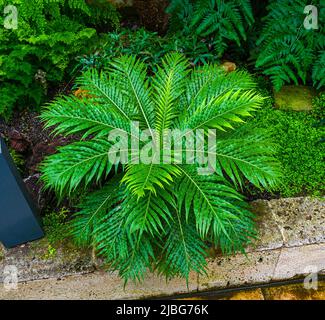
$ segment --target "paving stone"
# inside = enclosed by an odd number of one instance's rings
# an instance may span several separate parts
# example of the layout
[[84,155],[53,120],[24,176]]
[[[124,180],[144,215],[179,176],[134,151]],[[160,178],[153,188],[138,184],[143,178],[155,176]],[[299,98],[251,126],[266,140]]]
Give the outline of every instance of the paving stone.
[[232,287],[247,285],[255,283],[262,283],[269,282],[272,278],[273,273],[277,264],[281,249],[267,251],[246,253],[248,255],[238,254],[227,257],[220,256],[214,259],[209,261],[208,266],[207,275],[199,276],[199,291],[210,290],[210,289]]
[[105,299],[136,299],[147,298],[180,293],[197,292],[197,275],[193,273],[190,277],[188,289],[184,280],[174,279],[167,283],[164,278],[160,278],[153,276],[146,278],[143,283],[137,285],[130,282],[123,290],[123,281],[114,273],[96,272],[90,274],[70,276],[61,280],[53,279],[40,280],[23,283],[19,283],[17,290],[6,291],[4,288],[0,287],[0,299],[35,299],[39,300],[46,299],[82,299],[94,299],[98,300]]
[[269,201],[265,200],[256,200],[251,203],[251,210],[255,213],[258,233],[258,238],[253,244],[246,248],[247,253],[248,252],[275,249],[279,248],[283,246],[283,238],[279,227],[273,215],[269,205]]
[[[301,198],[295,198],[277,199],[268,201],[268,204],[272,213],[273,219],[278,225],[283,236],[284,242],[284,246],[289,247],[315,243],[325,243],[325,200],[299,197]],[[269,231],[262,226],[262,231],[268,233]],[[269,239],[265,239],[266,242]]]
[[51,256],[47,256],[48,252],[48,243],[46,239],[41,240],[11,249],[2,248],[2,256],[0,252],[0,284],[3,280],[3,272],[5,267],[10,266],[15,266],[18,271],[18,278],[20,282],[50,278],[59,278],[70,275],[87,273],[95,270],[89,250],[84,250],[75,247],[71,244],[67,243],[59,247],[55,255]]
[[325,244],[315,244],[313,245],[306,245],[298,247],[287,248],[283,248],[281,251],[278,262],[273,275],[272,280],[280,280],[289,279],[306,274],[312,273],[316,272],[323,273],[325,269]]
[[[16,265],[19,272],[19,290],[7,292],[0,286],[0,298],[29,299],[131,299],[158,296],[174,295],[182,293],[202,291],[232,287],[240,287],[252,284],[267,283],[273,280],[282,280],[294,278],[309,273],[308,268],[314,266],[320,274],[325,274],[325,207],[325,202],[319,199],[303,198],[290,198],[292,199],[263,200],[253,201],[252,207],[257,217],[256,219],[260,234],[260,239],[247,249],[247,256],[240,254],[229,256],[222,256],[218,253],[215,258],[208,261],[207,275],[198,277],[195,273],[191,274],[188,289],[184,280],[180,279],[174,279],[168,283],[162,278],[149,274],[143,283],[136,285],[130,282],[124,292],[123,281],[114,273],[95,272],[91,253],[87,250],[81,250],[69,245],[62,245],[55,256],[49,259],[44,257],[47,251],[48,243],[46,239],[8,250],[0,247],[0,283],[3,281],[3,270],[8,265]],[[243,296],[239,294],[238,299]]]

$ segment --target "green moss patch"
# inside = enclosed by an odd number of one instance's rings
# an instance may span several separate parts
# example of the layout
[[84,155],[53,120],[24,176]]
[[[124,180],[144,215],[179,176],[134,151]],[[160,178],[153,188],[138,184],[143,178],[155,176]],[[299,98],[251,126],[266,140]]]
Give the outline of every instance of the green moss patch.
[[291,85],[293,86],[283,86],[279,92],[274,91],[275,107],[284,110],[303,111],[307,111],[312,110],[312,101],[316,94],[316,92],[313,88],[305,86],[297,86]]

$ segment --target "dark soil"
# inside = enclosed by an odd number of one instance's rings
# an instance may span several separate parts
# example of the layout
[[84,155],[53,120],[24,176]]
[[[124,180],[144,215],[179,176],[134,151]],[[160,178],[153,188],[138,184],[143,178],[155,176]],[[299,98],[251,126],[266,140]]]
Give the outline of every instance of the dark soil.
[[56,152],[58,146],[62,146],[65,145],[74,139],[61,136],[55,136],[51,135],[50,130],[44,128],[39,118],[39,114],[35,112],[25,111],[23,112],[15,112],[11,120],[7,123],[3,120],[0,119],[0,135],[5,138],[9,148],[14,150],[24,158],[24,168],[21,174],[23,179],[30,194],[41,210],[42,210],[49,206],[55,206],[56,199],[53,193],[44,191],[42,182],[39,180],[40,176],[39,164],[42,162],[45,157]]

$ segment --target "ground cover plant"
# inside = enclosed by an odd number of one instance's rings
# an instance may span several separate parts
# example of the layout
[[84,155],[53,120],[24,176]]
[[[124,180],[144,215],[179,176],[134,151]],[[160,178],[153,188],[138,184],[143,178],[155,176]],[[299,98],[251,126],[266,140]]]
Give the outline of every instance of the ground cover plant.
[[254,121],[256,125],[262,128],[268,128],[273,137],[276,142],[276,156],[281,162],[283,170],[283,176],[279,185],[276,191],[283,197],[302,196],[310,195],[319,196],[323,195],[325,191],[324,186],[324,168],[325,148],[324,144],[318,143],[324,135],[324,128],[317,125],[324,114],[325,107],[323,95],[315,99],[314,106],[315,112],[300,112],[279,110],[274,108],[271,99],[257,115]]

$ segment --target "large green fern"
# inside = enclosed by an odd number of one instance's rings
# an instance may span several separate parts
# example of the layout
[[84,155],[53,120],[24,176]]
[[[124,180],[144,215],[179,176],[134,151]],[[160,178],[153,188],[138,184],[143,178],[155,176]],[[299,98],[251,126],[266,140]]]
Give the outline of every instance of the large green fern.
[[[248,74],[240,71],[226,74],[215,65],[208,65],[191,70],[188,62],[180,53],[166,55],[155,76],[148,77],[145,64],[130,56],[123,56],[113,61],[107,71],[99,74],[95,71],[87,71],[78,81],[81,90],[86,90],[87,96],[81,100],[73,96],[59,98],[47,106],[41,116],[47,128],[54,126],[54,133],[66,135],[79,134],[82,139],[69,145],[59,148],[59,152],[48,157],[42,165],[42,178],[46,187],[52,188],[61,195],[96,186],[98,190],[90,193],[80,204],[80,210],[72,220],[72,234],[81,245],[93,245],[112,270],[119,270],[120,275],[126,279],[142,280],[147,270],[154,270],[168,277],[180,276],[188,279],[190,271],[203,273],[206,265],[207,245],[219,246],[226,253],[244,249],[244,245],[256,236],[253,216],[240,193],[236,189],[248,181],[257,186],[270,189],[275,185],[280,174],[279,165],[273,157],[273,147],[266,132],[253,130],[243,124],[244,119],[252,114],[262,104],[263,99],[254,89],[254,83]],[[130,138],[134,135],[130,121],[138,121],[140,129],[155,130],[160,134],[153,136],[161,151],[165,151],[164,136],[167,129],[216,129],[217,148],[200,151],[216,161],[215,173],[208,175],[198,175],[199,163],[186,164],[178,160],[166,165],[161,159],[156,163],[110,163],[109,156],[111,144],[106,138],[113,129],[120,129]]]
[[[264,28],[257,43],[259,50],[256,63],[256,67],[262,70],[264,74],[270,77],[275,88],[279,90],[284,84],[292,82],[296,84],[303,83],[305,84],[312,80],[315,87],[321,88],[324,87],[324,61],[325,39],[324,27],[325,7],[325,2],[322,0],[309,1],[305,0],[271,0],[268,8],[268,14],[264,20]],[[304,21],[306,17],[304,13],[304,8],[311,4],[315,5],[318,9],[318,29],[313,29],[307,30],[304,26]]]

